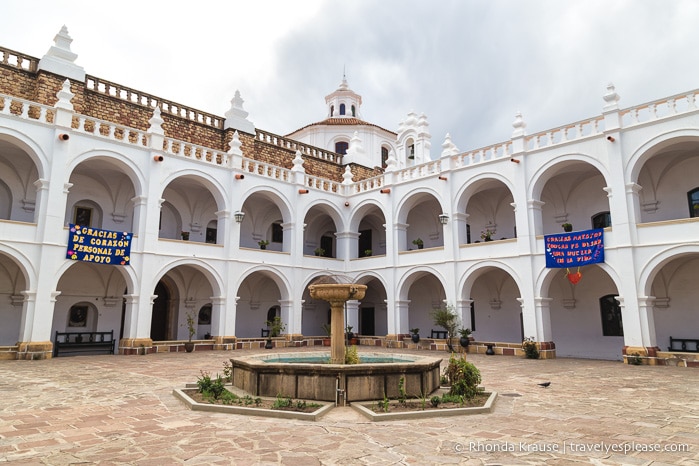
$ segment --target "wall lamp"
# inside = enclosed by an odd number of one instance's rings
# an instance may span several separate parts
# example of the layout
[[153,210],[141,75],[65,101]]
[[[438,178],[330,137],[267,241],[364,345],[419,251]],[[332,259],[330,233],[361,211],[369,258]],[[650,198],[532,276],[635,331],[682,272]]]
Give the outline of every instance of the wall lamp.
[[243,220],[245,216],[245,213],[241,211],[236,211],[234,214],[234,218],[236,222],[240,224]]
[[442,225],[446,225],[447,224],[449,220],[449,216],[447,214],[443,213],[438,216],[439,220],[439,221]]

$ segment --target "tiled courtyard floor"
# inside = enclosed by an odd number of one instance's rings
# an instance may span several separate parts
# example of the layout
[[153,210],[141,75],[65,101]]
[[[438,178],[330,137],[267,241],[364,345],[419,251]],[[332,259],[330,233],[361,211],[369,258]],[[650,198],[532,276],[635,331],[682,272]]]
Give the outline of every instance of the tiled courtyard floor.
[[[201,370],[220,373],[227,358],[252,351],[186,353],[139,356],[78,356],[39,361],[0,361],[0,462],[22,465],[88,465],[92,464],[175,465],[252,465],[377,464],[566,465],[570,464],[699,465],[699,370],[680,367],[627,366],[619,362],[562,359],[550,360],[526,360],[513,357],[468,355],[483,374],[483,386],[500,394],[493,414],[410,421],[370,422],[348,407],[334,409],[318,422],[296,421],[190,411],[171,394],[173,389],[195,381]],[[549,389],[537,386],[541,381],[552,381]],[[436,356],[448,357],[447,353],[429,353]],[[636,451],[611,451],[628,448]]]

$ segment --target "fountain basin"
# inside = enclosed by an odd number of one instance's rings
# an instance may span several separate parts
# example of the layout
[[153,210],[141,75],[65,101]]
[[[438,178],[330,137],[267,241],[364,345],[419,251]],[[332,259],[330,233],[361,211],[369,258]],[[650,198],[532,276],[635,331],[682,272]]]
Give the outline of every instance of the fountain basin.
[[[400,379],[404,378],[404,387],[408,397],[417,397],[429,394],[439,388],[441,358],[394,354],[376,353],[360,353],[360,359],[380,361],[389,360],[394,362],[371,362],[356,364],[331,364],[321,362],[330,360],[330,352],[296,354],[290,353],[258,355],[231,359],[232,385],[255,396],[273,396],[281,395],[299,399],[339,402],[366,401],[398,396]],[[287,362],[290,358],[298,358],[299,362]],[[304,362],[310,359],[317,362]]]

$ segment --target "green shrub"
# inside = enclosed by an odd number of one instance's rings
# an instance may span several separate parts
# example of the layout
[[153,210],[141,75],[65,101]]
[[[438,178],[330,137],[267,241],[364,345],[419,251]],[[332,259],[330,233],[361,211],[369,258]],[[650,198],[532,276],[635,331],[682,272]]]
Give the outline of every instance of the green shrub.
[[358,353],[357,347],[353,345],[353,346],[348,347],[346,348],[345,357],[345,364],[359,364],[360,360]]
[[526,358],[531,359],[539,359],[540,355],[537,347],[533,337],[528,337],[523,340],[522,347]]
[[198,391],[206,398],[212,398],[217,401],[226,390],[223,379],[217,373],[216,379],[212,379],[209,373],[201,370],[201,376],[197,380]]
[[449,394],[462,396],[469,399],[473,398],[478,392],[478,385],[482,382],[480,371],[473,364],[468,362],[462,357],[457,357],[452,353],[448,366],[445,368],[444,373],[448,379],[451,385]]

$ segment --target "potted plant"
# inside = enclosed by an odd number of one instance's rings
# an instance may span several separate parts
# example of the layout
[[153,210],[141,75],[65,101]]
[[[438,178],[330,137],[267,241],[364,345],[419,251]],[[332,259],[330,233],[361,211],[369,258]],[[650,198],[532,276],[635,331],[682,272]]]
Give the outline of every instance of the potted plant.
[[413,244],[417,246],[418,249],[423,249],[424,243],[422,239],[418,237],[412,241]]
[[186,316],[186,324],[187,326],[189,339],[184,345],[186,352],[192,352],[194,349],[194,343],[192,342],[192,338],[196,332],[196,325],[194,313],[188,312]]
[[260,249],[265,250],[267,245],[269,244],[269,241],[265,240],[261,240],[257,242],[260,247]]
[[181,235],[182,240],[187,241],[189,240],[190,232],[188,231],[183,231],[182,230]]
[[420,338],[419,332],[419,328],[412,328],[414,329],[410,329],[411,335],[412,342],[417,344],[419,342]]
[[373,256],[372,255],[373,251],[370,249],[366,249],[364,252],[365,257]]
[[571,223],[564,223],[563,222],[562,227],[565,232],[571,232],[573,231],[573,227]]
[[354,335],[352,331],[353,327],[351,326],[347,326],[345,329],[346,337],[348,342],[354,338]]
[[330,341],[331,332],[331,328],[330,324],[326,323],[322,325],[322,327],[326,334],[327,338],[323,338],[323,346],[330,346],[331,340]]
[[283,332],[284,332],[286,327],[279,316],[275,316],[273,320],[269,321],[265,321],[269,331],[268,337],[265,346],[266,349],[270,349],[273,347],[272,340],[273,337],[278,337]]
[[487,230],[481,231],[481,239],[482,239],[486,242],[493,241],[492,238],[492,237],[495,233],[495,231],[489,229],[485,229]]
[[470,328],[466,328],[462,327],[459,331],[460,337],[459,343],[463,348],[467,348],[470,344],[470,340],[469,336],[470,336],[472,332]]
[[319,247],[315,249],[314,252],[316,256],[323,256],[325,255],[325,251],[323,248]]

